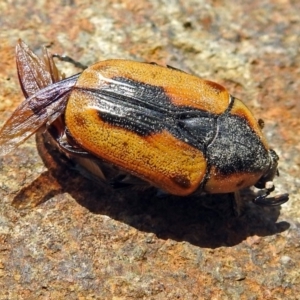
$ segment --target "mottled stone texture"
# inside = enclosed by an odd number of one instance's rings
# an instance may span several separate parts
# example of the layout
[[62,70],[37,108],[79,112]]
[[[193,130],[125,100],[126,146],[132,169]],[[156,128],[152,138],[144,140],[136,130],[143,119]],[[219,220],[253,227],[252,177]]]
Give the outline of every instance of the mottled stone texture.
[[[232,216],[227,196],[205,196],[197,199],[165,197],[159,199],[152,193],[134,192],[114,193],[89,181],[51,157],[45,165],[39,155],[33,137],[14,152],[0,160],[0,299],[253,299],[300,299],[300,203],[299,198],[300,178],[300,118],[299,91],[300,59],[299,50],[300,2],[295,0],[214,1],[194,0],[155,1],[135,0],[88,1],[80,0],[43,1],[39,0],[13,0],[0,2],[0,124],[4,121],[23,99],[15,71],[14,48],[20,37],[39,53],[42,45],[48,45],[54,53],[67,54],[87,65],[106,58],[123,58],[167,64],[218,82],[226,86],[233,95],[244,100],[257,116],[265,121],[265,132],[270,143],[280,156],[280,176],[276,181],[277,192],[290,192],[290,201],[281,208],[263,209],[248,202],[242,216],[237,219]],[[68,75],[79,71],[68,64],[59,62],[60,68]],[[35,208],[20,209],[15,207],[40,202]],[[245,201],[252,198],[251,190],[242,194]]]

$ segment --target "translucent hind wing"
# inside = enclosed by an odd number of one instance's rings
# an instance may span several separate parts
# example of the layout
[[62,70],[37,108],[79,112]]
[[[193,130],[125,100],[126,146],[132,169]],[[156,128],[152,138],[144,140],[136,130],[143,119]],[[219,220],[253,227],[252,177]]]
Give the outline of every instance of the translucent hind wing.
[[48,52],[46,48],[43,49],[43,54],[41,58],[35,55],[27,45],[20,39],[16,47],[16,62],[19,80],[25,99],[13,113],[0,131],[0,156],[3,156],[10,152],[23,142],[45,124],[51,124],[55,119],[61,115],[64,110],[68,96],[78,77],[78,75],[73,76],[65,80],[61,80],[62,77],[56,66],[52,56]]
[[46,87],[23,101],[4,125],[0,132],[0,156],[3,156],[9,153],[33,134],[44,125],[52,123],[56,118],[62,114],[65,108],[68,96],[76,82],[79,75],[75,75],[73,76]]
[[16,47],[16,62],[19,80],[25,99],[33,95],[41,89],[42,89],[53,83],[60,81],[62,78],[53,60],[53,58],[48,52],[46,48],[43,49],[43,56],[40,58],[34,54],[28,46],[20,39]]

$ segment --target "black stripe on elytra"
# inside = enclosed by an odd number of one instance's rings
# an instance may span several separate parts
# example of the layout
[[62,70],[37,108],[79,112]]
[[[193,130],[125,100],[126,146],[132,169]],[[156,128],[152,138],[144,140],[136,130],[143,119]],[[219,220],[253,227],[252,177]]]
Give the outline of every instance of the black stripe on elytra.
[[204,152],[207,146],[215,136],[218,116],[206,111],[197,109],[190,106],[178,106],[173,104],[171,100],[166,94],[162,87],[147,84],[121,77],[114,77],[105,85],[98,89],[85,89],[84,91],[91,94],[93,98],[97,100],[95,109],[98,110],[99,116],[102,120],[114,126],[117,126],[134,132],[141,136],[146,136],[166,130],[179,139],[193,146]]

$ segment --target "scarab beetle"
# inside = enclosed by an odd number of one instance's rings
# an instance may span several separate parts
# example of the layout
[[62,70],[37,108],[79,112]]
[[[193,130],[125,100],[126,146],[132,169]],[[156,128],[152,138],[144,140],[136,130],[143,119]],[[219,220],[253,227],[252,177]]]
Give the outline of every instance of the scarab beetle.
[[125,60],[108,60],[99,62],[85,69],[82,73],[63,79],[57,69],[52,56],[45,50],[42,59],[38,58],[23,42],[19,41],[16,52],[18,75],[25,99],[5,124],[0,133],[0,155],[5,155],[42,127],[51,134],[60,150],[70,157],[82,157],[91,160],[99,166],[101,179],[113,182],[118,186],[141,184],[152,186],[174,195],[185,196],[201,192],[214,193],[237,193],[239,190],[253,185],[264,190],[263,194],[253,199],[255,203],[265,205],[279,205],[288,200],[288,193],[272,197],[267,197],[274,188],[272,181],[277,172],[278,157],[274,150],[270,149],[264,136],[259,123],[243,102],[230,95],[225,88],[216,83],[196,77],[174,68]]

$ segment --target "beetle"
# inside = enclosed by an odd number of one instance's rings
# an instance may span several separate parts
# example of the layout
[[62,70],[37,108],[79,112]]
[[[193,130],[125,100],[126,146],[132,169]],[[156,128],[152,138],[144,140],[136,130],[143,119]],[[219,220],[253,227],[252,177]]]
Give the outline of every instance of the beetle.
[[71,158],[77,158],[83,163],[89,161],[98,166],[97,176],[103,181],[110,181],[116,187],[140,185],[153,186],[167,193],[179,196],[186,196],[201,193],[234,193],[237,199],[239,190],[252,186],[262,189],[263,193],[255,198],[254,203],[262,205],[280,205],[288,200],[288,193],[269,197],[274,188],[272,181],[277,174],[278,157],[274,150],[270,148],[262,132],[262,126],[243,102],[233,96],[222,86],[209,80],[205,80],[169,66],[165,67],[156,64],[114,59],[99,62],[85,69],[80,73],[67,78],[62,77],[55,64],[53,57],[45,49],[40,59],[20,40],[16,48],[17,71],[20,83],[25,99],[4,125],[0,132],[0,156],[6,155],[30,136],[42,128],[52,136],[58,149]]

